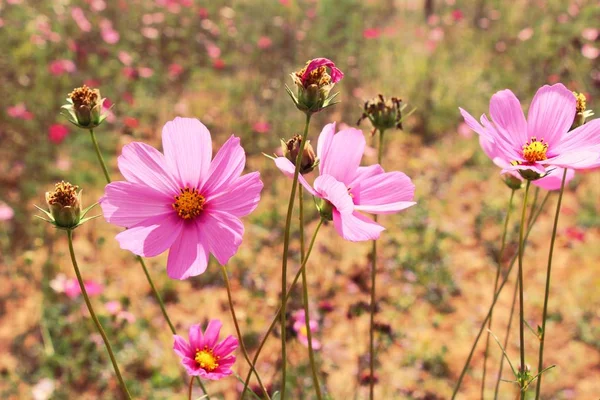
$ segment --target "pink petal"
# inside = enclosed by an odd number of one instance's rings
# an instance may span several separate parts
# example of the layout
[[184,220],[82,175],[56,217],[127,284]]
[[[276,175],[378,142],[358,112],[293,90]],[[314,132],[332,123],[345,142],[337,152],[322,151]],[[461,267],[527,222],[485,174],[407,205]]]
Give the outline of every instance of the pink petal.
[[331,202],[337,211],[343,214],[349,214],[353,212],[354,208],[354,204],[346,186],[342,183],[338,181],[333,177],[328,175],[321,175],[314,181],[315,191],[320,195],[318,196]]
[[159,151],[144,143],[134,142],[123,147],[122,153],[118,158],[118,165],[120,171],[127,181],[148,186],[167,194],[178,193],[180,188],[176,182],[174,177],[167,169],[167,163],[163,155]]
[[220,320],[212,319],[214,320],[210,320],[205,330],[204,337],[204,346],[208,346],[208,348],[212,349],[216,346],[220,331],[222,327],[222,324]]
[[590,150],[584,150],[576,151],[577,150],[559,154],[561,155],[539,162],[542,164],[549,166],[553,166],[576,169],[590,169],[598,166],[600,154],[598,151]]
[[[537,186],[548,191],[559,190],[561,187],[563,174],[565,170],[564,168],[557,168],[552,169],[545,177],[534,181],[532,183]],[[565,186],[574,178],[575,172],[573,169],[567,169],[567,174],[565,182]]]
[[474,117],[465,110],[459,107],[459,110],[464,119],[465,122],[470,128],[481,136],[487,138],[487,140],[493,142],[494,138],[490,136],[488,132],[484,128]]
[[240,139],[232,135],[223,145],[219,150],[210,164],[207,178],[202,188],[202,192],[208,195],[218,191],[222,188],[230,185],[239,177],[243,170],[245,165],[246,159],[245,153],[240,144]]
[[206,176],[209,170],[212,153],[212,145],[210,133],[206,127],[197,119],[178,117],[164,125],[162,132],[162,139],[165,158],[170,171],[179,179],[180,185],[191,188],[199,188],[203,180]]
[[[285,157],[278,157],[274,160],[276,165],[284,174],[286,176],[293,179],[295,168],[294,164]],[[310,194],[314,196],[319,196],[301,174],[299,174],[298,179],[303,186]]]
[[178,355],[182,358],[189,357],[189,356],[192,352],[190,346],[181,336],[177,335],[173,335],[174,341],[173,349],[177,355]]
[[[318,138],[317,143],[317,156],[320,160],[327,159],[328,155],[331,145],[336,129],[336,123],[334,122],[328,124],[324,126]],[[319,167],[319,172],[322,173],[322,165],[320,162]]]
[[173,213],[174,211],[171,205],[174,200],[173,198],[148,186],[136,183],[132,183],[124,181],[119,181],[108,184],[105,188],[105,195],[100,199],[100,203],[105,219],[110,223],[123,227],[130,227],[152,217],[167,214]]
[[179,280],[183,280],[203,273],[208,266],[209,252],[204,241],[200,233],[196,222],[187,222],[182,224],[183,228],[180,234],[171,246],[167,262],[167,273],[170,278]]
[[219,356],[222,358],[230,354],[237,348],[239,344],[238,339],[231,335],[230,335],[215,346],[213,350],[214,354]]
[[576,112],[576,100],[574,94],[560,83],[551,86],[545,85],[538,90],[533,99],[528,112],[528,138],[536,137],[538,140],[544,139],[552,149],[554,143],[558,143],[561,139],[569,130],[573,122]]
[[379,238],[380,234],[385,228],[357,212],[350,214],[340,214],[337,210],[333,209],[333,219],[335,228],[340,235],[345,239],[353,242],[373,240],[377,240]]
[[394,171],[377,175],[364,180],[358,184],[359,185],[350,192],[354,195],[355,209],[377,214],[384,214],[393,213],[409,207],[417,203],[412,201],[414,197],[415,187],[410,178],[401,172]]
[[302,77],[303,82],[310,73],[310,72],[322,66],[325,66],[330,68],[331,83],[336,83],[342,79],[344,75],[341,70],[339,70],[331,60],[324,58],[317,58],[312,60],[311,60],[306,69]]
[[365,148],[366,142],[362,131],[352,128],[348,128],[340,131],[334,135],[332,140],[324,144],[322,159],[320,157],[320,175],[331,175],[339,181],[348,184],[353,180],[356,174]]
[[561,143],[548,150],[554,154],[559,154],[567,152],[580,151],[590,151],[588,150],[596,151],[600,150],[600,119],[594,119],[575,129],[562,137]]
[[203,215],[202,220],[199,224],[200,230],[202,234],[204,243],[206,243],[208,249],[215,257],[221,265],[226,265],[229,260],[237,251],[242,242],[244,227],[241,221],[236,217],[224,212],[212,211],[214,212],[208,212]]
[[195,324],[189,327],[188,333],[190,341],[190,346],[193,353],[197,349],[201,349],[204,345],[204,337],[201,326],[200,324]]
[[494,94],[490,101],[490,113],[492,120],[496,125],[500,133],[505,141],[513,145],[513,147],[519,148],[528,141],[527,128],[527,123],[525,119],[521,105],[519,101],[512,91],[505,89]]
[[237,178],[229,187],[215,195],[207,198],[206,211],[216,210],[220,211],[224,211],[237,217],[243,217],[253,212],[257,206],[260,199],[260,194],[263,187],[263,183],[260,179],[260,172],[253,172]]
[[122,249],[128,250],[137,255],[148,257],[153,257],[162,253],[166,250],[174,243],[181,232],[183,227],[183,220],[174,213],[171,214],[155,216],[137,224],[118,234],[116,238]]
[[359,167],[355,176],[353,180],[348,185],[349,189],[351,189],[364,180],[376,175],[383,174],[384,172],[383,168],[378,164],[368,166],[364,167]]

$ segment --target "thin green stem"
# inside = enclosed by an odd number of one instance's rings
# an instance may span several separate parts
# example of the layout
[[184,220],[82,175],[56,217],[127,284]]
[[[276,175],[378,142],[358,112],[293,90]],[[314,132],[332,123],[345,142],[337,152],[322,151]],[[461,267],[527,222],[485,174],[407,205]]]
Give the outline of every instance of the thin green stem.
[[286,389],[287,371],[286,331],[286,306],[287,298],[286,294],[287,282],[287,267],[288,257],[292,215],[298,182],[299,171],[304,150],[310,122],[311,114],[307,112],[304,131],[302,137],[298,154],[296,160],[292,186],[289,199],[285,226],[282,262],[281,297],[281,311],[280,315],[281,329],[282,375],[282,379],[280,395],[281,400],[285,400]]
[[[370,370],[369,387],[369,399],[374,400],[375,370],[375,328],[374,330],[375,323],[376,301],[376,283],[377,261],[377,240],[372,241],[372,258],[371,279],[370,302],[370,316],[369,339],[369,366]],[[384,129],[379,129],[378,152],[378,164],[382,165],[383,151]],[[374,214],[374,221],[377,222],[378,216]]]
[[[308,293],[308,286],[306,272],[306,268],[301,268],[303,295],[304,311],[305,315],[306,333],[308,344],[308,350],[314,388],[318,400],[322,399],[321,391],[318,378],[317,369],[315,361],[314,352],[312,341],[312,333],[310,323],[309,298]],[[298,188],[299,212],[300,242],[301,252],[301,263],[304,264],[304,224],[303,201],[303,189],[301,184]]]
[[[304,261],[295,276],[287,292],[286,301],[289,299],[293,288],[299,279],[304,268],[305,268],[310,256],[318,233],[324,221],[321,218],[317,226],[310,242]],[[270,334],[274,328],[277,321],[279,320],[282,310],[281,305],[276,314],[262,340],[253,358],[252,364],[256,367],[257,360]],[[244,399],[244,395],[248,387],[251,374],[251,370],[247,375],[241,397],[239,398]]]
[[194,377],[191,377],[190,380],[188,390],[188,400],[192,400],[192,395],[193,387]]
[[[525,319],[524,312],[524,295],[523,272],[524,241],[524,236],[526,215],[528,195],[531,184],[531,181],[527,180],[524,196],[522,211],[519,230],[519,241],[518,264],[519,297],[520,323],[519,327],[520,339],[520,372],[524,372],[526,368],[525,360],[524,323]],[[525,399],[525,387],[521,386],[521,399]]]
[[[176,331],[168,315],[163,301],[152,280],[143,258],[137,255],[138,260],[151,287],[154,296],[159,304],[162,313],[172,333],[176,335]],[[90,134],[98,160],[106,180],[107,184],[111,183],[111,178],[94,133],[93,129],[90,129]],[[207,400],[211,400],[206,389],[199,377],[196,378],[205,395]]]
[[[542,371],[543,365],[543,360],[544,346],[546,334],[546,325],[548,304],[550,288],[551,274],[552,261],[559,216],[566,179],[567,170],[565,169],[563,176],[556,209],[551,240],[548,260],[546,281],[544,302],[542,318],[542,324],[539,350],[538,371]],[[542,376],[540,375],[537,382],[536,389],[536,400],[539,400],[541,392],[541,386]]]
[[111,181],[110,175],[108,171],[107,167],[102,155],[96,138],[93,129],[90,129],[90,134],[92,142],[93,143],[96,154],[99,161],[105,177],[107,182],[108,183],[112,182]]
[[[515,191],[513,188],[511,192],[503,227],[503,231],[502,236],[500,249],[497,261],[497,267],[495,276],[493,293],[496,293],[499,281],[503,256],[505,249],[509,218],[512,208]],[[486,343],[485,347],[481,391],[481,398],[484,398],[487,367],[487,362],[489,350],[490,333],[488,332],[486,339]],[[491,331],[492,327],[493,314],[490,314],[490,317],[488,321],[488,331]]]
[[225,283],[226,288],[228,297],[229,306],[235,327],[239,340],[240,346],[242,350],[243,355],[250,367],[251,372],[255,372],[254,373],[260,386],[267,399],[271,399],[260,377],[250,359],[245,345],[234,307],[230,283],[228,276],[228,273],[225,266],[221,266],[223,278]]
[[72,230],[67,230],[68,243],[71,259],[84,300],[94,323],[103,340],[122,390],[127,399],[131,399],[131,396],[123,379],[111,346],[107,336],[100,323],[94,311],[88,295],[76,260],[73,244],[72,234]]
[[[467,359],[455,386],[451,399],[455,399],[457,395],[465,376],[479,340],[484,330],[490,315],[507,281],[519,254],[515,254],[510,261],[510,266],[505,277],[499,286],[488,311],[481,324],[480,328],[468,355]],[[531,224],[528,227],[525,237],[525,242],[526,242],[533,227],[544,207],[549,197],[550,193],[548,193],[545,197],[532,220]]]

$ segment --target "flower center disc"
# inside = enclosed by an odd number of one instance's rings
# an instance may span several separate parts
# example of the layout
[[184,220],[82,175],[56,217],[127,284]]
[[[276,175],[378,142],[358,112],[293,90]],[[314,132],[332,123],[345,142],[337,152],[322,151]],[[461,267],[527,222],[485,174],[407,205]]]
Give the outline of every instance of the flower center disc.
[[548,159],[546,153],[549,146],[545,143],[543,138],[539,142],[536,137],[532,137],[530,142],[529,142],[522,147],[523,153],[523,158],[529,162],[535,162],[544,160]]
[[180,189],[180,194],[175,197],[175,201],[172,206],[177,213],[182,219],[187,220],[193,219],[199,215],[203,209],[206,199],[195,189],[186,188],[184,189]]
[[206,347],[202,350],[196,350],[195,360],[199,365],[200,367],[209,372],[215,370],[219,365],[216,361],[221,357],[214,357],[212,350]]

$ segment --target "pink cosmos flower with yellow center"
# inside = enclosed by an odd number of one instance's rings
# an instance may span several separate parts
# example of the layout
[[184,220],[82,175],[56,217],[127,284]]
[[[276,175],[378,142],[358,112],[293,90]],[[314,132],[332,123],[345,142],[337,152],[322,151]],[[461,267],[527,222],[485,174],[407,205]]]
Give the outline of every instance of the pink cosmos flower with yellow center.
[[100,204],[107,221],[128,229],[115,236],[122,248],[141,256],[154,257],[170,249],[167,262],[167,275],[174,279],[184,279],[204,273],[211,253],[223,266],[235,254],[242,241],[244,227],[240,218],[250,214],[257,206],[263,185],[258,172],[241,175],[245,165],[246,157],[239,138],[231,136],[212,159],[212,143],[209,131],[199,120],[190,118],[176,118],[163,126],[162,141],[164,154],[144,143],[134,142],[125,146],[118,160],[119,169],[126,180],[108,184]]
[[600,119],[593,120],[571,131],[577,111],[577,100],[573,93],[560,83],[551,86],[545,85],[537,91],[531,103],[526,120],[520,103],[514,93],[508,89],[500,91],[493,95],[490,101],[490,113],[493,123],[483,114],[480,120],[481,124],[461,107],[461,113],[469,127],[494,144],[501,160],[509,163],[503,166],[504,170],[532,170],[542,175],[557,167],[576,169],[588,169],[598,166],[600,151]]
[[219,380],[232,374],[231,366],[235,363],[236,357],[232,353],[238,346],[238,341],[234,336],[230,335],[220,342],[218,342],[220,331],[223,324],[218,320],[211,320],[203,333],[200,324],[192,325],[189,329],[189,343],[179,335],[173,335],[174,339],[174,344],[173,348],[175,352],[181,359],[182,364],[190,376],[198,376],[201,378],[211,380]]
[[[335,133],[335,122],[324,127],[318,139],[317,152],[320,176],[316,178],[312,187],[300,174],[299,181],[312,195],[323,200],[321,210],[331,214],[335,229],[345,240],[358,241],[376,240],[385,228],[359,212],[377,214],[389,214],[399,212],[417,203],[413,202],[415,187],[410,178],[401,172],[385,172],[379,164],[366,167],[359,167],[366,144],[362,131],[352,128],[348,128]],[[278,157],[274,159],[278,168],[288,177],[293,177],[295,167],[286,157]]]

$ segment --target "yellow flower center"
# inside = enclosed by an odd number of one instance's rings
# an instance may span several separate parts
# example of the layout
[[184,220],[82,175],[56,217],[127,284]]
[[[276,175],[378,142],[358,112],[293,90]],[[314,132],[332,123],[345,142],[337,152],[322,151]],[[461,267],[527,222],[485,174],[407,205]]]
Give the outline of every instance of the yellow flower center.
[[543,138],[539,142],[536,137],[532,137],[529,143],[524,144],[522,148],[523,154],[523,158],[529,162],[535,162],[544,160],[548,159],[546,153],[549,146],[545,143]]
[[[326,66],[322,66],[311,71],[305,79],[303,83],[305,88],[313,84],[314,84],[320,87],[327,85],[331,83],[331,78],[327,71]],[[295,73],[301,80],[307,68],[309,61],[306,67]]]
[[586,110],[586,96],[582,93],[573,92],[574,95],[576,99],[576,110],[578,113],[582,112]]
[[191,189],[186,187],[186,188],[180,190],[181,193],[175,197],[175,201],[172,206],[180,217],[185,220],[190,220],[196,217],[200,214],[204,207],[206,200],[195,188]]
[[67,182],[62,181],[55,184],[55,191],[47,193],[47,201],[49,205],[59,204],[64,207],[73,206],[78,202],[77,193],[79,187],[71,184]]
[[308,331],[307,330],[306,325],[303,325],[300,329],[300,333],[301,335],[306,337],[308,335]]
[[208,372],[214,371],[219,365],[217,362],[220,358],[219,356],[214,356],[213,351],[206,346],[205,346],[203,350],[196,349],[195,360],[201,368]]

